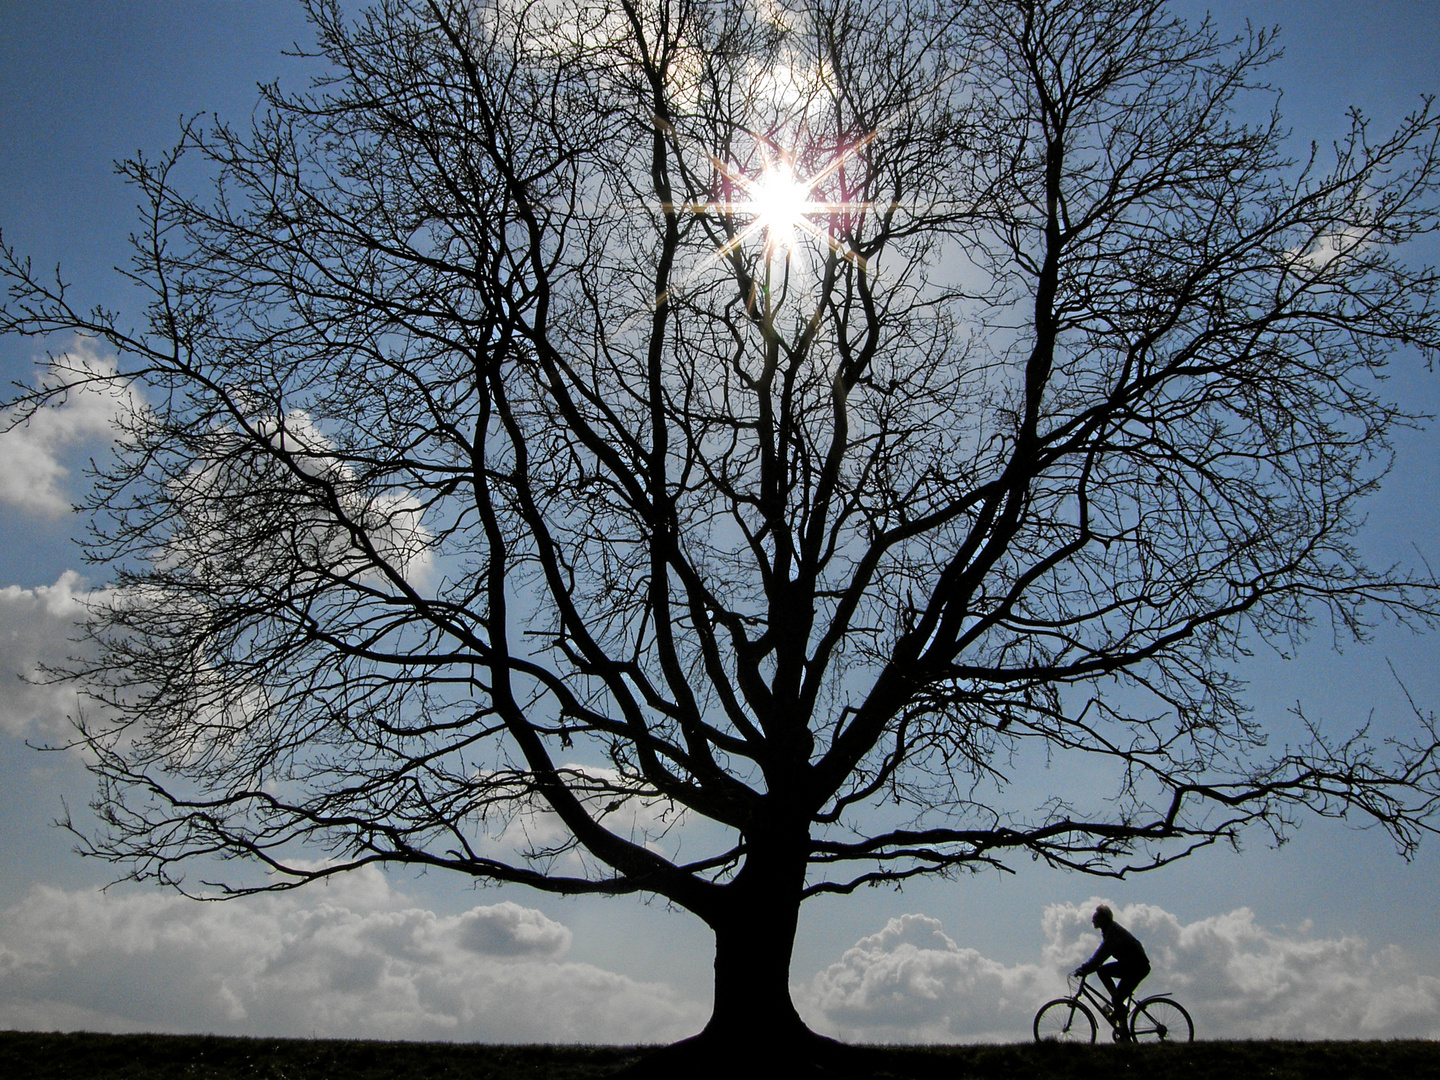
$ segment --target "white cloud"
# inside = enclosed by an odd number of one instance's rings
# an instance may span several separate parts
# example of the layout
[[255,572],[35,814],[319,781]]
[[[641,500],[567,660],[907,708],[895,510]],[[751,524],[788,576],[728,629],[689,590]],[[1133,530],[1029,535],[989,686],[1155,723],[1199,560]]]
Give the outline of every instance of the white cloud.
[[[90,733],[102,732],[113,717],[111,707],[84,693],[78,681],[57,681],[46,669],[64,668],[74,661],[93,662],[97,645],[83,636],[90,605],[135,604],[144,593],[90,588],[77,572],[67,570],[51,585],[29,589],[13,585],[0,588],[0,734],[70,745],[76,752],[88,757],[92,751],[70,741],[79,735],[71,721],[83,713]],[[203,711],[194,728],[194,753],[209,748],[204,740],[224,738],[258,710],[257,692],[248,688],[232,694],[221,693],[217,685],[215,706]],[[124,746],[132,734],[111,728],[111,747]],[[219,678],[206,668],[190,673],[197,683]]]
[[796,994],[797,1005],[814,1028],[852,1042],[966,1042],[1022,1039],[1028,1031],[1029,1020],[1040,1003],[1064,989],[1060,975],[1033,964],[1006,965],[987,958],[972,948],[962,948],[942,932],[940,921],[922,914],[909,914],[889,921],[881,932],[863,939],[844,953],[840,961],[817,974],[808,987]]
[[510,902],[478,906],[460,915],[442,916],[411,904],[372,867],[291,893],[206,904],[165,893],[72,891],[36,885],[20,902],[0,912],[0,1028],[203,1031],[260,1035],[529,1042],[661,1042],[695,1033],[708,1017],[705,1005],[680,998],[672,988],[563,959],[572,939],[569,929],[538,911]]
[[[76,384],[54,404],[40,409],[17,424],[13,413],[0,413],[0,501],[29,512],[55,517],[67,512],[77,494],[66,490],[66,458],[76,452],[93,451],[96,440],[110,441],[118,434],[117,422],[143,411],[143,401],[130,385],[116,378],[117,362],[81,342],[49,363],[39,379],[43,387]],[[275,418],[251,417],[260,438],[294,455],[301,468],[315,476],[325,475],[336,481],[346,516],[365,527],[380,556],[416,585],[428,584],[435,569],[431,535],[423,523],[423,504],[402,490],[366,492],[353,482],[353,470],[335,458],[333,444],[303,409],[288,413],[282,426]],[[256,461],[236,450],[249,448],[231,431],[232,445],[226,445],[224,430],[216,432],[218,462],[201,460],[172,487],[191,516],[192,539],[199,542],[199,557],[224,549],[231,532],[231,500],[219,497],[254,484]],[[342,527],[312,506],[309,520],[302,511],[293,524],[293,535],[276,539],[317,543],[331,570],[363,569],[365,562]],[[183,531],[175,538],[177,558],[186,555]],[[241,499],[239,513],[252,513],[254,505]]]
[[[63,486],[69,470],[62,461],[67,452],[92,440],[113,438],[116,418],[135,407],[136,400],[130,390],[93,380],[69,392],[61,404],[39,410],[22,423],[6,431],[8,418],[0,414],[0,501],[31,513],[55,517],[69,510],[73,496]],[[116,368],[114,359],[97,355],[83,344],[56,358],[41,380],[52,387],[77,374],[92,380],[114,375]]]
[[[1146,905],[1114,906],[1119,921],[1143,940],[1154,968],[1139,993],[1172,992],[1192,1013],[1199,1038],[1379,1038],[1440,1037],[1440,972],[1395,947],[1373,947],[1360,937],[1316,937],[1309,924],[1279,930],[1261,927],[1247,908],[1187,923],[1160,908]],[[919,914],[891,920],[881,933],[863,939],[796,993],[804,1014],[817,1029],[854,1041],[924,1042],[1028,1039],[1035,1008],[1063,991],[1062,975],[1088,958],[1099,942],[1089,923],[1097,898],[1083,904],[1057,904],[1047,907],[1041,924],[1046,938],[1040,964],[1004,965],[947,938],[937,920]]]
[[0,732],[22,738],[32,733],[51,738],[68,730],[68,717],[75,714],[78,705],[77,692],[71,685],[44,682],[41,666],[60,664],[82,647],[76,642],[79,621],[85,617],[84,601],[93,594],[86,592],[83,579],[73,571],[65,571],[54,585],[27,589],[12,585],[0,590]]
[[1313,272],[1321,271],[1337,258],[1353,256],[1367,244],[1371,235],[1371,229],[1356,225],[1348,225],[1324,234],[1307,244],[1290,252],[1292,263],[1300,265]]
[[[187,472],[169,483],[170,492],[184,523],[170,536],[166,562],[187,564],[202,577],[233,548],[236,534],[249,537],[249,560],[258,568],[267,566],[272,556],[276,566],[289,568],[293,550],[304,551],[306,560],[332,574],[359,574],[362,579],[374,579],[371,556],[357,545],[346,522],[361,526],[377,555],[418,588],[428,584],[434,571],[433,537],[424,525],[422,502],[401,490],[369,491],[357,482],[354,468],[336,453],[336,447],[304,410],[294,409],[281,419],[261,414],[249,418],[250,431],[221,427],[211,432],[209,450],[198,455]],[[293,502],[286,523],[262,540],[243,522],[262,508],[250,495],[260,479],[280,466],[268,456],[268,447],[283,451],[303,474],[328,479],[339,498],[340,515],[323,499]],[[278,483],[288,486],[289,480],[281,475]],[[227,564],[222,573],[235,572]]]

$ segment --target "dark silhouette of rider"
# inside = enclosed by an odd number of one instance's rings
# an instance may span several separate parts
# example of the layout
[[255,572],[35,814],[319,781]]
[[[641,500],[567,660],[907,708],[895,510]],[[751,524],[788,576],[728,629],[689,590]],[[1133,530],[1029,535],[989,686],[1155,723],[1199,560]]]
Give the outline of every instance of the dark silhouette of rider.
[[1113,1016],[1112,1023],[1117,1027],[1122,1025],[1126,1015],[1125,1001],[1152,968],[1141,943],[1115,921],[1112,910],[1107,905],[1099,905],[1092,916],[1092,925],[1101,931],[1102,941],[1095,954],[1073,973],[1079,977],[1095,971],[1111,995]]

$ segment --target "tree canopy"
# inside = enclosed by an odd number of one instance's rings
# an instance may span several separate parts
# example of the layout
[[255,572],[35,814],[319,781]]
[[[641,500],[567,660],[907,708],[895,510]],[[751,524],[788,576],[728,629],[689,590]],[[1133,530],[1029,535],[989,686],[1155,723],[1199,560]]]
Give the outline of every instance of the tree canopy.
[[224,880],[232,892],[288,887],[374,861],[440,868],[559,893],[655,893],[698,914],[717,934],[715,1030],[798,1028],[785,981],[799,906],[806,897],[1029,858],[1102,875],[1153,868],[1256,825],[1282,834],[1302,811],[1377,821],[1407,854],[1435,824],[1438,733],[1419,708],[1400,738],[1338,733],[1272,751],[1233,671],[1249,647],[1299,639],[1320,619],[1358,637],[1381,616],[1424,629],[1440,614],[1440,583],[1427,571],[1367,566],[1355,543],[1364,504],[1392,463],[1391,432],[1419,422],[1379,381],[1396,352],[1432,361],[1440,344],[1435,268],[1407,262],[1406,245],[1437,227],[1437,118],[1427,99],[1395,132],[1377,135],[1357,113],[1344,141],[1295,161],[1264,73],[1277,48],[1268,31],[1231,40],[1173,17],[1159,0],[551,0],[386,0],[354,16],[318,0],[309,6],[326,75],[302,93],[269,86],[250,126],[193,120],[172,152],[121,166],[147,207],[129,274],[147,296],[144,322],[82,307],[8,248],[5,331],[94,335],[118,354],[114,370],[58,361],[16,417],[82,385],[127,387],[137,401],[90,500],[91,552],[115,577],[90,626],[98,651],[74,670],[96,703],[78,723],[100,784],[91,852],[185,889],[187,866],[237,856],[272,873]]

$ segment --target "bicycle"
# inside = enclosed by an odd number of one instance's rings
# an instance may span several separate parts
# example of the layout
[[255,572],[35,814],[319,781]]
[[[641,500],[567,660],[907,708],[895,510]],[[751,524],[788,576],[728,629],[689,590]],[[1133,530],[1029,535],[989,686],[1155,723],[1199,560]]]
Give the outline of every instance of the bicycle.
[[1096,1009],[1112,1027],[1112,1039],[1117,1042],[1192,1042],[1194,1038],[1193,1022],[1185,1009],[1166,994],[1152,995],[1134,1003],[1130,1011],[1128,1024],[1114,1025],[1108,998],[1086,982],[1086,976],[1081,976],[1071,996],[1052,1000],[1041,1007],[1035,1016],[1033,1031],[1037,1042],[1051,1041],[1089,1043],[1096,1042],[1097,1024],[1092,1008]]

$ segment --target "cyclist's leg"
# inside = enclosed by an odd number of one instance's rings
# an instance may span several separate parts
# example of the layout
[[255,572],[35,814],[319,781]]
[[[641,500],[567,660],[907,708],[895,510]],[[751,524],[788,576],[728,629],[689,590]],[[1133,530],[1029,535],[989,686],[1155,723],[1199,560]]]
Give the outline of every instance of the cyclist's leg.
[[1123,980],[1125,973],[1124,965],[1117,961],[1110,961],[1097,969],[1096,974],[1110,995],[1112,1013],[1117,1012],[1119,1003],[1122,999],[1118,992],[1117,977]]
[[1117,972],[1119,979],[1112,991],[1112,1006],[1117,1018],[1123,1018],[1125,1014],[1125,1008],[1134,991],[1139,984],[1149,973],[1150,969],[1148,965],[1142,968],[1128,968]]

